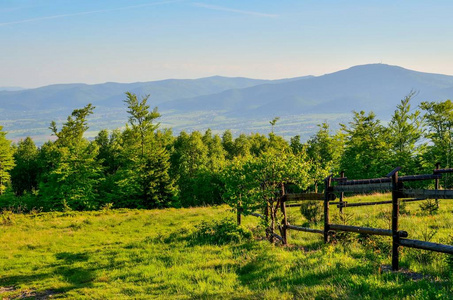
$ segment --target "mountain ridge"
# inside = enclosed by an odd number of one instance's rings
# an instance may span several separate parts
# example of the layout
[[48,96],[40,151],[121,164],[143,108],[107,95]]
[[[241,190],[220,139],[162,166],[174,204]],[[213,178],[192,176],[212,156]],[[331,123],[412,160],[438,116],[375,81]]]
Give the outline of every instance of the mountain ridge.
[[96,108],[89,122],[92,136],[98,129],[112,129],[123,126],[128,121],[124,99],[126,90],[141,96],[150,94],[149,103],[151,107],[157,106],[162,115],[161,122],[163,126],[170,127],[177,131],[205,130],[210,127],[216,133],[231,128],[235,133],[246,132],[255,132],[268,133],[270,128],[267,122],[277,116],[281,119],[275,128],[276,132],[287,137],[299,134],[306,138],[315,132],[317,124],[328,121],[333,125],[344,122],[353,110],[375,111],[381,119],[388,120],[401,99],[412,91],[416,92],[412,104],[415,108],[421,101],[439,101],[453,98],[453,76],[409,70],[401,67],[382,64],[370,64],[356,66],[319,76],[306,76],[273,80],[254,79],[250,78],[214,76],[197,79],[170,79],[146,82],[124,83],[109,82],[90,85],[81,83],[52,85],[38,88],[15,91],[0,91],[0,122],[15,140],[29,136],[40,136],[45,140],[49,134],[48,125],[52,119],[61,123],[72,110],[92,103]]

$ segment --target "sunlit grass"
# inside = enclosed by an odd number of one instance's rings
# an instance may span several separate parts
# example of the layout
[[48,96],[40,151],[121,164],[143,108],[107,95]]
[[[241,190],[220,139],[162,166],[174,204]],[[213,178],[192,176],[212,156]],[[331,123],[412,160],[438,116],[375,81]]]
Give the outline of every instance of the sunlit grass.
[[[390,264],[390,237],[368,237],[349,234],[336,236],[332,244],[324,245],[320,235],[290,231],[289,246],[272,245],[263,239],[263,231],[255,217],[243,217],[244,225],[239,229],[234,224],[235,214],[226,206],[184,209],[144,210],[118,210],[93,212],[43,213],[24,215],[5,212],[0,216],[0,298],[35,297],[111,299],[144,299],[153,298],[186,299],[200,298],[213,299],[326,299],[365,298],[448,299],[452,297],[453,266],[446,255],[412,249],[401,249],[401,264],[404,268],[422,274],[421,279],[413,280],[404,273],[380,272],[382,265]],[[409,238],[422,239],[429,236],[432,242],[451,242],[453,201],[444,200],[437,215],[432,216],[421,212],[417,203],[408,203],[401,218],[400,228],[409,232]],[[345,208],[348,224],[388,229],[390,205],[367,207]],[[292,224],[300,225],[306,222],[297,208],[290,208]],[[388,200],[390,195],[375,195],[362,201]],[[333,220],[341,223],[337,208],[333,206],[331,210]],[[361,201],[349,197],[348,201]]]

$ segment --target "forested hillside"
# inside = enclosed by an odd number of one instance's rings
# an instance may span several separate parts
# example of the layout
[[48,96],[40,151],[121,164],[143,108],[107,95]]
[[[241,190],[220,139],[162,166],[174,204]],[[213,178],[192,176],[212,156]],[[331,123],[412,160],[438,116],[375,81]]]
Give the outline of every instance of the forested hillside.
[[[449,100],[438,102],[423,102],[417,107],[411,107],[412,92],[398,104],[388,124],[381,123],[373,112],[353,112],[349,122],[336,132],[331,132],[329,124],[320,124],[317,133],[306,142],[302,144],[300,136],[293,136],[289,141],[272,132],[279,126],[279,118],[269,121],[270,134],[244,133],[236,137],[228,130],[219,135],[210,130],[204,131],[182,132],[175,136],[170,129],[161,129],[158,122],[160,114],[157,108],[151,110],[148,97],[138,98],[134,93],[126,93],[124,104],[129,117],[124,130],[102,130],[92,141],[83,137],[89,128],[87,117],[95,112],[95,107],[90,104],[80,109],[74,110],[61,127],[51,121],[50,130],[55,139],[38,148],[30,137],[15,144],[8,140],[4,131],[0,131],[0,206],[28,210],[34,209],[53,210],[93,210],[105,207],[148,208],[197,206],[233,202],[259,193],[265,183],[281,180],[294,183],[297,189],[317,189],[320,181],[330,173],[338,174],[342,170],[351,178],[367,178],[383,176],[398,165],[402,167],[402,174],[414,174],[432,171],[436,162],[440,162],[443,167],[451,167],[452,157],[453,103]],[[441,184],[445,187],[451,187],[451,178],[446,177]]]

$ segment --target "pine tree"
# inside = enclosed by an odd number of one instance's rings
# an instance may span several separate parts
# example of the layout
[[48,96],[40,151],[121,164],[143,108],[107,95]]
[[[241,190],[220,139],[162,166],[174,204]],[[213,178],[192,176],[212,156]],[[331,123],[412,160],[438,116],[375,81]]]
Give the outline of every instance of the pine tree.
[[25,140],[21,140],[18,144],[17,148],[14,154],[16,165],[11,171],[11,175],[12,187],[14,192],[17,196],[21,196],[25,193],[29,193],[37,189],[38,185],[37,176],[38,178],[38,150],[35,144],[31,138],[27,137]]
[[[117,179],[118,193],[120,197],[135,199],[139,202],[135,206],[149,208],[169,206],[175,193],[174,180],[169,176],[170,166],[170,155],[166,147],[167,146],[163,139],[156,138],[156,130],[160,124],[154,122],[160,115],[156,107],[151,111],[147,103],[149,96],[145,96],[139,101],[136,95],[128,92],[125,102],[128,108],[129,120],[125,130],[122,134],[122,146],[123,150],[121,154],[122,160],[121,166],[117,174]],[[134,206],[130,201],[128,206]]]
[[15,165],[13,154],[13,149],[10,141],[6,139],[6,132],[2,131],[4,127],[0,126],[0,196],[5,192],[6,188],[10,181],[10,172]]
[[398,166],[402,167],[402,171],[407,174],[413,174],[417,172],[416,167],[416,157],[419,153],[418,152],[419,145],[418,144],[422,136],[422,125],[420,111],[416,110],[412,113],[411,110],[410,100],[415,94],[414,92],[410,92],[400,103],[397,107],[388,126],[390,139],[390,146],[392,150],[392,163],[395,167]]

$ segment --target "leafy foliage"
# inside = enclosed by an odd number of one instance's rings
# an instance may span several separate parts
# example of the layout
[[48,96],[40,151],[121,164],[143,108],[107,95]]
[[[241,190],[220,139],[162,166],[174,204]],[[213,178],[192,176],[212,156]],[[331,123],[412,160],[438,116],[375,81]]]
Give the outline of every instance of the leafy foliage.
[[225,187],[224,200],[232,207],[237,209],[239,203],[242,213],[247,215],[257,210],[263,212],[269,217],[268,222],[269,227],[274,230],[277,223],[280,202],[283,191],[284,185],[290,183],[295,185],[301,189],[305,189],[310,184],[311,178],[309,174],[310,167],[305,155],[302,153],[298,155],[293,154],[289,148],[280,152],[274,149],[263,153],[258,157],[253,157],[239,158],[235,160],[224,169],[223,176],[223,180]]
[[101,168],[100,163],[96,159],[99,149],[97,145],[86,140],[83,135],[88,128],[86,119],[88,115],[92,114],[94,107],[90,104],[82,109],[76,109],[63,125],[62,129],[58,131],[56,123],[52,122],[50,127],[52,131],[57,138],[56,142],[48,142],[43,148],[41,156],[44,170],[40,177],[39,192],[44,206],[48,209],[73,209],[77,210],[94,209],[98,208],[98,201],[97,192],[98,186],[101,180]]
[[379,120],[377,120],[374,113],[365,114],[362,110],[361,112],[354,112],[353,121],[349,122],[349,127],[342,125],[342,129],[346,135],[345,146],[344,153],[341,158],[341,169],[352,178],[370,178],[382,176],[392,169],[389,160],[390,155],[388,142],[390,139],[388,129],[381,125]]

